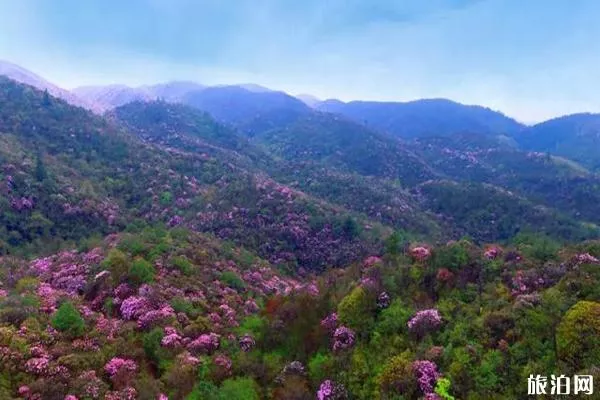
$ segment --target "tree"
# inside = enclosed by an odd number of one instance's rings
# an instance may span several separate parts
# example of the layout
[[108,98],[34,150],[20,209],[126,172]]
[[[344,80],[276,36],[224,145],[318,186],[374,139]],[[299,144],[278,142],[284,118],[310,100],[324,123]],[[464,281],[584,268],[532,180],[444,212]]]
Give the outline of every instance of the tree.
[[43,159],[41,154],[38,154],[36,159],[35,176],[38,182],[43,182],[47,177],[47,172],[44,164]]
[[140,257],[134,260],[128,272],[128,276],[132,283],[137,284],[149,283],[153,281],[155,276],[156,272],[152,264]]
[[372,313],[375,307],[375,301],[362,287],[358,286],[352,290],[349,294],[342,299],[338,306],[337,310],[340,321],[346,325],[360,332],[365,333],[372,327],[374,321]]
[[588,301],[580,301],[570,308],[564,316],[557,329],[556,338],[556,342],[559,359],[567,364],[573,373],[588,367],[600,364],[600,303]]
[[52,319],[52,326],[59,331],[67,333],[73,336],[81,336],[85,330],[85,322],[78,311],[72,303],[67,301],[62,304],[58,309]]

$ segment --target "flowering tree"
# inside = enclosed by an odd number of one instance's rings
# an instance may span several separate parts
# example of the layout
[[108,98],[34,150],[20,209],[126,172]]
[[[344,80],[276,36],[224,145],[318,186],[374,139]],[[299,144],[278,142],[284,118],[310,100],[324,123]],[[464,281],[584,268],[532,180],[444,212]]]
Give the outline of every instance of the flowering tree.
[[417,378],[419,386],[421,390],[425,395],[433,393],[436,383],[436,382],[440,375],[437,370],[437,365],[431,361],[427,360],[417,360],[413,362],[413,370],[416,378]]
[[335,351],[344,350],[350,348],[354,345],[355,339],[355,335],[354,331],[344,326],[341,326],[335,330],[333,337],[334,342],[333,343],[333,350]]
[[438,310],[436,309],[426,309],[418,312],[409,320],[407,324],[410,331],[418,335],[422,335],[437,329],[441,326],[442,320]]

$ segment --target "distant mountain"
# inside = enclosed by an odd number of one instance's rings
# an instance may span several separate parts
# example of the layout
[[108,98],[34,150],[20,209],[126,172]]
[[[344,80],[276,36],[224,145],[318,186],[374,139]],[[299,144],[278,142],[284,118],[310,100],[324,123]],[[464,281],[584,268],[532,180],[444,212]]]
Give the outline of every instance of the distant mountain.
[[570,158],[581,163],[594,170],[600,170],[600,114],[583,113],[564,116],[537,124],[516,135],[515,138],[522,147],[529,150],[552,153]]
[[309,94],[299,94],[295,96],[295,97],[302,101],[307,105],[312,108],[314,108],[318,106],[321,102],[321,100],[314,96]]
[[239,86],[222,86],[220,87],[209,87],[203,90],[188,93],[183,99],[184,103],[209,113],[218,120],[235,126],[251,135],[269,128],[279,126],[311,112],[310,108],[301,101],[283,92],[271,91],[251,91]]
[[43,91],[46,90],[52,96],[60,98],[73,105],[95,111],[99,111],[100,109],[94,102],[81,98],[74,94],[51,83],[32,72],[15,64],[5,61],[0,60],[0,75],[3,75],[15,81],[29,85]]
[[99,105],[103,111],[109,110],[126,104],[131,102],[142,101],[152,101],[157,99],[161,99],[171,102],[180,102],[187,93],[194,91],[202,90],[204,86],[197,83],[184,81],[174,81],[160,84],[135,87],[131,87],[124,85],[86,86],[73,89],[73,92],[82,98]]
[[103,111],[107,110],[135,101],[148,101],[154,98],[150,92],[144,89],[138,88],[132,88],[125,85],[109,85],[107,86],[88,86],[75,88],[73,91],[76,95],[89,101],[99,105]]
[[447,135],[463,132],[469,132],[483,134],[513,134],[522,130],[524,126],[513,119],[493,110],[478,106],[470,106],[443,99],[426,99],[408,102],[392,102],[354,101],[347,103],[336,100],[328,100],[316,105],[319,110],[341,114],[357,122],[362,123],[369,127],[383,131],[401,138]]
[[147,91],[156,99],[162,99],[169,102],[180,102],[187,93],[204,89],[206,86],[190,81],[174,81],[165,83],[140,87]]

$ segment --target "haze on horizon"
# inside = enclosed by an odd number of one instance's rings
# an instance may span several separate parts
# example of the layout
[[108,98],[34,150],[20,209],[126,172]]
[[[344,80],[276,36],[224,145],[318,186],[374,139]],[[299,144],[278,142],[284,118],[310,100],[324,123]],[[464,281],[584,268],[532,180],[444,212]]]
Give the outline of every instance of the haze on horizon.
[[309,0],[301,2],[266,0],[243,0],[226,2],[215,0],[144,0],[83,2],[75,0],[0,0],[0,58],[16,63],[65,88],[87,85],[120,83],[133,86],[175,80],[191,80],[206,84],[241,83],[250,82],[294,94],[309,93],[323,99],[327,98],[398,101],[442,97],[468,104],[477,104],[501,111],[524,122],[534,122],[574,112],[600,112],[600,72],[596,67],[600,58],[600,23],[600,3],[590,0],[568,2],[535,0],[454,0],[410,1]]

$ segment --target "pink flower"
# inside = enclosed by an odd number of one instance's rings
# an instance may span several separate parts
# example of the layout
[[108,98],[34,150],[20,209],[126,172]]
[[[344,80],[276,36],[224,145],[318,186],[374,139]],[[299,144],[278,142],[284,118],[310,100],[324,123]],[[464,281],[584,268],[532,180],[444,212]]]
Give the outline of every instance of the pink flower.
[[419,333],[421,334],[436,329],[441,325],[442,321],[441,317],[437,309],[426,309],[418,312],[409,320],[407,324],[410,331]]
[[322,319],[320,323],[321,327],[328,331],[332,331],[337,327],[338,321],[338,317],[336,312],[329,314],[326,318]]
[[382,260],[380,257],[374,256],[370,256],[364,260],[363,263],[363,267],[368,268],[372,267],[373,266],[382,262]]
[[29,359],[26,363],[25,366],[26,371],[38,375],[42,375],[48,372],[49,366],[49,359],[45,356],[37,357]]
[[413,247],[410,251],[411,256],[417,260],[418,261],[423,261],[427,259],[431,254],[430,250],[427,248],[422,246]]
[[23,385],[18,388],[18,392],[19,396],[24,397],[25,397],[30,393],[30,389],[28,386],[24,385]]
[[170,305],[164,305],[158,310],[152,310],[140,316],[138,322],[138,326],[141,328],[145,328],[164,321],[175,318],[175,313]]
[[346,389],[340,384],[334,382],[330,380],[324,380],[321,384],[317,393],[317,400],[340,400],[347,399],[348,395]]
[[171,333],[164,336],[161,341],[161,346],[171,348],[179,346],[181,343],[181,339],[182,339],[180,335],[176,333]]
[[158,398],[158,400],[169,400],[167,396],[165,394],[161,393]]
[[232,365],[232,361],[227,356],[219,354],[214,359],[214,363],[227,371],[231,370]]
[[501,253],[501,249],[497,247],[494,246],[489,248],[484,252],[484,257],[490,260],[497,258]]
[[335,351],[342,350],[350,348],[354,345],[355,337],[355,332],[345,326],[341,326],[335,330],[333,338],[334,338],[333,349]]
[[210,333],[208,334],[203,334],[190,343],[189,343],[187,347],[190,351],[203,352],[210,353],[216,350],[219,346],[219,340],[220,336],[215,333]]
[[126,371],[134,373],[137,369],[137,365],[134,360],[120,358],[118,357],[114,357],[106,364],[104,368],[107,373],[112,377],[119,373]]
[[588,253],[583,253],[585,254],[580,254],[576,255],[575,259],[577,263],[595,264],[600,262],[597,258],[593,256]]
[[431,361],[427,360],[417,360],[413,362],[412,367],[419,384],[421,391],[425,394],[432,393],[437,380],[441,374],[438,373],[436,364]]
[[255,347],[256,343],[254,339],[251,335],[246,334],[239,339],[239,343],[241,350],[245,352],[249,352],[251,350]]
[[72,395],[67,395],[64,400],[78,400],[78,398],[76,396]]
[[135,296],[131,296],[124,300],[120,308],[121,313],[124,319],[129,320],[136,319],[142,314],[148,310],[149,306],[147,300],[143,298]]

